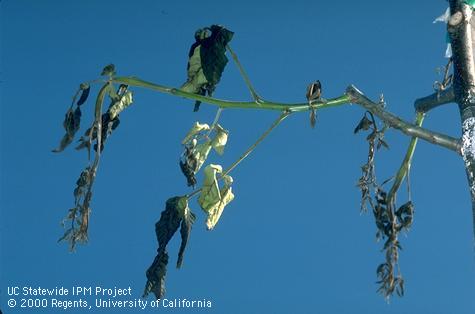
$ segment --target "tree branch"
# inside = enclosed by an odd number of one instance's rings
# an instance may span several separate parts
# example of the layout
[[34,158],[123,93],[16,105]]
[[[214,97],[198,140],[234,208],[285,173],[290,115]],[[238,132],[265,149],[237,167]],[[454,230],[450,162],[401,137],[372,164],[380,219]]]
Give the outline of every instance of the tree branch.
[[[282,103],[267,101],[262,99],[258,102],[253,101],[249,102],[231,101],[224,100],[192,93],[185,92],[179,89],[164,86],[139,79],[135,77],[114,77],[111,82],[124,84],[132,86],[141,87],[159,91],[168,94],[181,97],[192,100],[197,100],[209,104],[218,106],[223,108],[252,109],[259,109],[283,111],[296,112],[308,111],[310,109],[308,102],[302,103]],[[348,96],[346,94],[339,97],[325,100],[317,101],[312,104],[312,108],[319,109],[343,105],[350,103]]]
[[439,133],[425,129],[405,121],[393,114],[384,110],[381,105],[372,101],[368,98],[355,87],[351,84],[346,91],[352,102],[362,106],[383,121],[389,126],[399,130],[405,134],[412,137],[416,137],[437,145],[447,148],[461,154],[461,148],[460,141],[457,139],[444,134]]
[[414,107],[416,112],[420,112],[425,113],[439,106],[450,103],[455,101],[454,91],[453,86],[443,91],[434,93],[428,96],[420,98],[415,100]]

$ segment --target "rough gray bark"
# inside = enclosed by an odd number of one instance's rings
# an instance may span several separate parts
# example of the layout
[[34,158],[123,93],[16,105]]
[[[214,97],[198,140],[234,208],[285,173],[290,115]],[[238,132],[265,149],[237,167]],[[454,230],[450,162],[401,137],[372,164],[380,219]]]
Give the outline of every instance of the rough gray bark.
[[473,234],[475,240],[475,65],[473,55],[473,49],[475,37],[474,27],[475,21],[472,17],[472,8],[462,0],[450,0],[451,17],[447,26],[451,42],[453,54],[452,58],[454,63],[454,84],[453,82],[455,101],[459,107],[462,125],[462,147],[461,151],[465,164],[472,203],[473,227]]

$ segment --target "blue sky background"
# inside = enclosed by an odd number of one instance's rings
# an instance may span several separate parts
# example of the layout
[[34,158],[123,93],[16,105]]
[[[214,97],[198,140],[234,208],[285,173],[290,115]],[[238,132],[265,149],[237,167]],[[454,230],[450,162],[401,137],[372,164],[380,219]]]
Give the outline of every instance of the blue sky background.
[[[61,154],[50,153],[63,135],[62,120],[79,83],[97,78],[105,64],[115,63],[119,75],[132,75],[169,86],[179,87],[186,79],[187,54],[197,28],[221,23],[236,33],[231,43],[259,93],[267,99],[285,102],[303,102],[307,84],[317,79],[322,80],[325,98],[340,96],[349,84],[354,84],[375,101],[383,91],[390,111],[412,121],[414,99],[431,93],[433,81],[440,78],[435,69],[445,64],[445,26],[431,21],[446,10],[447,1],[293,1],[289,2],[253,1],[45,1],[1,1],[1,126],[0,307],[4,313],[19,313],[24,311],[7,308],[7,286],[71,287],[76,286],[132,287],[133,298],[140,298],[146,280],[145,271],[154,259],[157,246],[154,227],[168,197],[189,193],[177,163],[182,150],[180,142],[195,120],[211,123],[217,108],[203,104],[199,113],[192,113],[193,102],[146,90],[134,89],[134,104],[121,115],[121,125],[108,140],[94,189],[89,243],[71,254],[65,244],[55,243],[63,232],[59,223],[73,203],[73,191],[77,177],[87,164],[87,153],[69,148]],[[318,111],[317,128],[310,129],[307,113],[292,115],[263,142],[254,153],[233,172],[235,199],[227,208],[214,231],[205,231],[205,217],[195,202],[190,205],[198,216],[181,270],[174,269],[180,239],[174,238],[169,248],[170,258],[166,298],[211,299],[212,309],[178,310],[159,309],[163,312],[258,313],[475,313],[475,272],[470,201],[462,159],[446,150],[421,141],[414,158],[411,180],[416,213],[412,230],[401,238],[404,249],[399,260],[406,283],[406,296],[387,303],[376,292],[376,266],[383,261],[372,215],[359,213],[360,193],[355,186],[368,153],[365,136],[352,133],[364,111],[356,105]],[[209,161],[229,166],[272,122],[279,113],[254,110],[224,110],[220,123],[231,132],[224,157],[211,156]],[[395,174],[410,139],[391,129],[386,137],[391,149],[377,154],[377,174],[381,181]],[[461,133],[457,107],[453,103],[429,113],[424,126],[456,136]],[[230,61],[215,94],[218,98],[249,100],[248,92],[234,64]],[[81,135],[92,117],[93,100],[99,88],[94,85],[90,100],[84,107]],[[127,309],[93,312],[153,312]],[[398,200],[408,200],[403,188]],[[45,313],[64,313],[49,308]],[[78,309],[67,313],[86,313]]]

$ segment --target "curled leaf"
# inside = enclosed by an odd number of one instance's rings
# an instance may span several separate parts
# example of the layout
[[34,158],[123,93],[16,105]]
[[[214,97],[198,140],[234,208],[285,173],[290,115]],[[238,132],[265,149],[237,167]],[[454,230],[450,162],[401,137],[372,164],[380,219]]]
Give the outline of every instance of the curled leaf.
[[182,219],[180,230],[181,238],[181,243],[178,256],[177,264],[177,268],[180,268],[182,265],[184,253],[187,244],[191,233],[192,226],[196,219],[195,215],[192,213],[188,206],[188,199],[185,198],[181,199],[187,203],[183,206]]
[[132,93],[130,91],[126,91],[118,100],[112,104],[108,110],[110,118],[110,120],[114,120],[124,109],[131,105],[133,101],[132,97]]
[[82,92],[80,97],[78,101],[77,102],[77,106],[82,106],[80,105],[84,104],[88,97],[90,92],[90,88],[89,84],[86,84],[84,83],[80,85],[80,88]]
[[211,142],[212,147],[213,147],[218,154],[221,155],[224,153],[224,148],[227,142],[228,138],[228,131],[223,128],[218,124],[215,125],[216,134],[214,138]]
[[205,176],[200,196],[198,202],[203,210],[208,214],[208,217],[206,223],[208,230],[213,229],[217,223],[226,205],[230,203],[234,198],[231,186],[233,181],[232,177],[227,175],[223,177],[224,182],[224,186],[220,191],[216,175],[222,172],[222,167],[219,165],[209,164],[204,170],[204,176]]
[[[226,46],[231,40],[233,36],[232,32],[221,26],[217,25],[210,26],[212,27],[201,29],[195,32],[195,41],[190,48],[189,57],[187,68],[187,81],[180,87],[184,91],[202,95],[212,95],[220,79],[228,60],[225,54],[226,50]],[[194,111],[198,111],[200,102],[196,101]]]
[[178,258],[177,267],[182,265],[184,251],[191,231],[191,227],[195,219],[194,215],[188,207],[188,198],[185,196],[178,196],[170,198],[166,202],[166,209],[162,211],[161,216],[155,227],[156,234],[159,245],[156,256],[152,264],[146,272],[147,280],[143,296],[146,297],[149,293],[153,293],[157,299],[161,299],[165,293],[165,287],[166,267],[168,263],[168,255],[166,247],[173,236],[181,225],[181,231],[182,243],[180,249]]
[[115,70],[115,66],[114,64],[110,64],[106,66],[102,69],[101,75],[106,76],[112,76],[116,74]]
[[322,90],[322,85],[320,81],[318,79],[316,82],[312,83],[307,87],[306,98],[309,102],[314,101],[312,100],[317,100],[321,98]]
[[73,140],[76,133],[80,127],[81,111],[79,106],[74,110],[71,109],[73,108],[69,108],[65,115],[65,120],[64,118],[63,126],[66,132],[62,139],[61,139],[59,147],[53,150],[53,152],[60,152],[64,150]]
[[369,129],[373,123],[373,122],[364,115],[363,117],[358,124],[354,130],[354,134],[358,133],[360,130],[364,130],[365,131]]
[[183,140],[182,143],[184,145],[191,141],[194,138],[200,133],[204,131],[206,131],[210,129],[209,125],[205,123],[202,124],[197,121],[192,127]]

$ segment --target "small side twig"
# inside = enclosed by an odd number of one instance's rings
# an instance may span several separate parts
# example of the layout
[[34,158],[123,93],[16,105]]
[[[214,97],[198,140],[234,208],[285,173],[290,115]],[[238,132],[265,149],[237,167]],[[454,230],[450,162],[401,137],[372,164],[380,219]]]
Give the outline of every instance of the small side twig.
[[244,69],[238,59],[236,54],[234,52],[229,45],[225,46],[230,53],[239,70],[241,75],[245,82],[250,92],[252,97],[256,103],[258,103],[262,100],[260,96],[258,95],[250,81],[250,80]]

